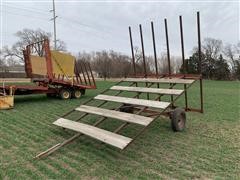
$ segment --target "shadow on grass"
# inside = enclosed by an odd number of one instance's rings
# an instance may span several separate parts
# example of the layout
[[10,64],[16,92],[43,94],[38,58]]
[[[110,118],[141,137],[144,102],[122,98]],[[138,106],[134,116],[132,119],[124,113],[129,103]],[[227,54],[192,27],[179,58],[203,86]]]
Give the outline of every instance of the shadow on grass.
[[80,100],[78,101],[84,102],[88,100],[88,99],[92,97],[93,96],[86,95],[82,97],[79,99],[73,99],[63,100],[58,97],[48,97],[45,95],[27,95],[23,96],[15,96],[15,100],[14,98],[15,103],[20,104],[20,103],[31,102],[50,102],[57,101],[62,102],[71,101],[75,101]]

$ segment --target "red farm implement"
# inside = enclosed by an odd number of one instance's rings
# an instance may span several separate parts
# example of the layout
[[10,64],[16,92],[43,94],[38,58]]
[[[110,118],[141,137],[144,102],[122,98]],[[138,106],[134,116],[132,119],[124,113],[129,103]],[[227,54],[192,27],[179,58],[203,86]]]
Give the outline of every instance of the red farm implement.
[[35,85],[21,85],[1,86],[0,90],[7,92],[9,92],[11,86],[15,95],[42,94],[47,94],[47,96],[58,96],[64,99],[75,98],[79,98],[85,94],[85,89],[95,89],[96,85],[91,69],[90,64],[86,62],[76,62],[75,58],[69,54],[50,50],[49,42],[48,39],[44,39],[44,40],[30,44],[23,50],[25,65],[25,70],[28,78],[30,78]]
[[[187,63],[185,63],[183,38],[182,17],[179,16],[182,53],[182,57],[184,73],[180,74],[175,74],[171,72],[170,59],[167,25],[167,20],[165,19],[166,42],[167,46],[168,73],[164,74],[159,72],[157,60],[153,22],[151,23],[154,55],[155,59],[155,74],[147,73],[144,50],[143,36],[142,31],[142,26],[139,25],[142,50],[142,54],[144,74],[138,74],[136,66],[133,48],[133,43],[132,38],[131,29],[129,26],[129,31],[132,54],[133,75],[131,77],[123,79],[110,88],[96,96],[57,119],[53,124],[65,129],[76,132],[73,136],[60,143],[53,146],[47,150],[37,155],[35,158],[45,157],[51,154],[60,148],[70,143],[79,137],[85,135],[122,150],[126,149],[130,144],[136,140],[138,136],[142,134],[149,126],[161,116],[166,116],[170,118],[171,124],[173,131],[181,131],[185,129],[186,115],[186,111],[193,111],[203,113],[203,95],[202,86],[201,63],[201,50],[200,27],[200,17],[198,11],[197,16],[197,22],[199,63],[198,66],[199,73],[194,75],[187,73]],[[199,80],[199,100],[200,108],[191,108],[188,99],[188,89]],[[184,107],[180,108],[175,102],[181,97],[183,97],[183,102],[185,99]],[[127,129],[135,130],[133,135],[128,134]],[[110,122],[119,123],[116,127],[111,127]],[[90,116],[93,121],[95,122],[85,123]],[[71,117],[75,112],[78,116]]]

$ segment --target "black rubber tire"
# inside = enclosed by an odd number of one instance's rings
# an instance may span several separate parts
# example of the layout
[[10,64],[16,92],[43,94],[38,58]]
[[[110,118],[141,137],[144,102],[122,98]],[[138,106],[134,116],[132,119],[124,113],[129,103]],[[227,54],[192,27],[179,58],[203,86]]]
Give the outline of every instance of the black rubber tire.
[[72,92],[72,98],[76,98],[77,99],[81,98],[82,94],[81,90],[77,89],[74,89]]
[[120,112],[133,113],[134,109],[133,108],[130,104],[125,104],[121,107],[120,108]]
[[61,89],[59,93],[60,98],[64,100],[72,98],[71,97],[71,91],[67,89]]
[[186,114],[184,109],[180,108],[176,108],[176,109],[172,111],[170,115],[171,123],[172,130],[176,132],[183,131],[185,129],[186,123]]

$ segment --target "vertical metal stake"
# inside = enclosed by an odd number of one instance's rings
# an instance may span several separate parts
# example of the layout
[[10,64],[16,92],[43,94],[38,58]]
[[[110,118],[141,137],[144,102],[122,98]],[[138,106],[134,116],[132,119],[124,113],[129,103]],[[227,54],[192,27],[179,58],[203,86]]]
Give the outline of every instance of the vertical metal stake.
[[165,24],[165,28],[166,40],[167,52],[168,66],[168,73],[170,77],[171,75],[171,71],[170,56],[169,44],[168,35],[168,30],[167,23],[167,19],[164,19]]
[[[182,64],[184,76],[185,76],[186,72],[186,65],[185,61],[184,46],[183,32],[182,21],[182,16],[179,16],[180,30],[181,43],[182,57]],[[188,110],[188,103],[187,92],[187,88],[186,84],[184,84],[184,88],[185,102],[185,109]]]
[[[147,77],[146,64],[145,58],[144,45],[142,32],[142,28],[141,24],[139,25],[140,33],[141,42],[142,50],[143,61],[144,67],[144,77],[146,78]],[[147,93],[147,99],[149,99],[149,93]],[[148,83],[146,83],[146,88],[148,85]]]
[[142,52],[143,59],[144,69],[144,73],[145,79],[147,77],[146,64],[145,58],[144,45],[142,32],[142,28],[141,24],[139,25],[140,33],[141,42]]
[[[157,60],[156,45],[155,40],[154,25],[152,21],[151,23],[152,37],[153,43],[154,57],[155,63],[156,77],[158,77],[158,67]],[[159,83],[157,83],[157,88],[159,88]]]
[[200,78],[200,93],[201,109],[202,114],[203,112],[203,94],[202,79],[202,66],[201,51],[201,42],[200,27],[200,14],[201,13],[197,12],[197,23],[198,39],[198,55],[199,57],[198,70],[201,77]]
[[131,47],[132,59],[133,67],[135,77],[136,75],[136,71],[135,58],[133,44],[132,37],[131,28],[129,25],[129,31],[130,43]]
[[[168,74],[171,79],[171,71],[170,56],[169,44],[168,35],[168,30],[167,23],[167,19],[165,18],[164,20],[165,24],[165,28],[166,38],[167,52],[168,66]],[[171,95],[171,103],[172,109],[174,107],[173,100],[173,95]],[[171,83],[170,86],[172,85]]]

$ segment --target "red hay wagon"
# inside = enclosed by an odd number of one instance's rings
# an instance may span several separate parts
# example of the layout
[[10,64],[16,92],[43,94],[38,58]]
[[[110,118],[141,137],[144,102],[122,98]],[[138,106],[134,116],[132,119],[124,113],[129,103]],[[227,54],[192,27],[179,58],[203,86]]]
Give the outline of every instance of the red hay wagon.
[[30,44],[23,50],[25,65],[25,69],[27,77],[32,79],[30,80],[36,85],[18,85],[4,86],[6,87],[0,86],[0,91],[3,91],[3,88],[8,93],[11,87],[15,95],[41,94],[45,94],[49,97],[58,96],[63,99],[78,98],[85,94],[85,89],[96,89],[96,85],[94,77],[89,63],[85,62],[76,62],[75,58],[69,54],[56,51],[51,51],[50,48],[48,39],[44,39],[44,40]]

